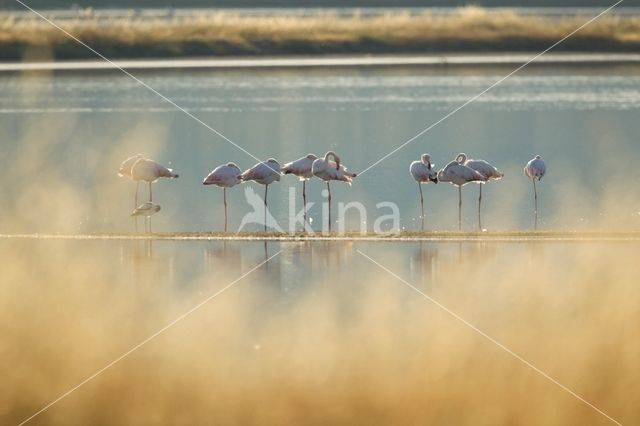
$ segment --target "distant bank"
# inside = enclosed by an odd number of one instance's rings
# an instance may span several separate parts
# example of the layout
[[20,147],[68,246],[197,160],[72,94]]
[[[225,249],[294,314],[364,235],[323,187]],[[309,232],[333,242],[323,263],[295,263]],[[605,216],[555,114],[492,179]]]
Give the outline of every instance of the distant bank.
[[[12,62],[0,63],[0,72],[41,71],[108,71],[120,68],[128,70],[212,69],[274,68],[313,68],[336,67],[348,68],[361,67],[405,67],[409,66],[426,67],[479,66],[518,66],[530,60],[535,54],[520,53],[499,55],[483,54],[412,56],[399,55],[387,56],[294,57],[227,58],[223,59],[156,59],[140,60],[114,59],[112,63],[102,60],[32,62]],[[583,66],[640,64],[640,54],[594,54],[548,53],[538,58],[529,66],[542,65],[562,65],[566,66],[577,65]]]
[[[521,13],[516,10],[489,10],[477,7],[463,7],[444,14],[436,11],[409,11],[397,10],[382,14],[341,13],[321,12],[302,15],[283,12],[269,15],[209,11],[187,16],[152,17],[118,16],[107,19],[91,14],[82,19],[58,20],[57,24],[105,56],[111,58],[176,58],[238,56],[381,55],[412,55],[466,53],[537,52],[544,50],[589,20],[596,12],[573,16]],[[95,59],[96,55],[36,15],[0,16],[3,32],[0,38],[0,61],[34,61]],[[604,16],[584,28],[555,48],[555,52],[617,52],[640,53],[640,21],[635,14],[617,14]]]

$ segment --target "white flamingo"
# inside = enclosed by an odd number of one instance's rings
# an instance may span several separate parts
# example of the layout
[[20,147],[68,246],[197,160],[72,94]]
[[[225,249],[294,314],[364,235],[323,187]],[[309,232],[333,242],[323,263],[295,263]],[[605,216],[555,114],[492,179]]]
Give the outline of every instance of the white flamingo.
[[283,174],[292,174],[298,177],[301,182],[302,180],[302,191],[304,215],[304,222],[307,223],[306,182],[308,180],[313,176],[312,169],[313,162],[317,159],[317,156],[313,154],[307,154],[306,156],[291,162],[285,164],[282,168]]
[[466,154],[460,154],[460,158],[465,165],[475,170],[481,174],[486,178],[486,181],[478,181],[479,185],[478,212],[478,225],[480,230],[482,230],[481,213],[482,189],[484,184],[492,180],[500,180],[505,175],[495,167],[486,161],[481,159],[473,160],[475,159],[466,159]]
[[487,179],[481,174],[475,170],[463,164],[466,154],[459,154],[454,161],[451,162],[443,169],[438,172],[438,181],[443,182],[448,182],[458,187],[459,197],[459,213],[458,217],[459,221],[459,229],[461,229],[461,214],[462,204],[461,187],[471,182],[486,181]]
[[534,229],[537,229],[538,215],[537,197],[536,180],[540,181],[546,172],[546,166],[540,155],[536,155],[534,158],[527,163],[524,169],[524,172],[526,176],[532,179],[534,191]]
[[121,177],[126,176],[135,181],[136,181],[136,189],[134,199],[134,209],[138,207],[138,194],[140,181],[133,178],[132,173],[132,167],[136,162],[145,157],[141,154],[137,154],[130,157],[123,161],[120,166],[118,174]]
[[[330,181],[334,180],[346,182],[351,186],[352,180],[356,177],[356,173],[348,172],[346,168],[341,164],[340,159],[334,151],[328,151],[323,158],[316,159],[312,165],[312,171],[313,175],[325,181],[327,185],[328,193],[329,212],[328,216],[329,232],[331,229],[331,200]],[[334,159],[330,161],[329,156]]]
[[136,217],[143,216],[147,224],[147,231],[151,234],[151,217],[155,214],[160,211],[161,207],[160,205],[155,204],[151,202],[146,202],[136,207],[131,214],[132,217]]
[[258,163],[249,169],[245,171],[239,176],[242,181],[254,181],[265,186],[264,207],[264,230],[266,233],[267,225],[267,197],[269,184],[280,180],[280,165],[277,160],[270,158],[268,160]]
[[162,165],[151,159],[141,158],[134,163],[131,169],[131,176],[136,181],[144,181],[149,183],[149,202],[152,202],[152,183],[156,182],[158,179],[163,177],[168,178],[177,178],[180,176],[172,171],[172,170]]
[[434,165],[431,161],[430,155],[425,153],[421,155],[421,160],[412,162],[409,169],[410,173],[416,182],[417,182],[420,194],[422,229],[424,231],[424,208],[423,195],[421,185],[423,183],[430,183],[428,182],[438,183],[437,172],[433,167]]
[[241,183],[240,175],[243,173],[236,164],[232,162],[217,167],[207,175],[203,181],[203,185],[215,185],[223,188],[224,212],[224,231],[227,232],[227,208],[226,189]]

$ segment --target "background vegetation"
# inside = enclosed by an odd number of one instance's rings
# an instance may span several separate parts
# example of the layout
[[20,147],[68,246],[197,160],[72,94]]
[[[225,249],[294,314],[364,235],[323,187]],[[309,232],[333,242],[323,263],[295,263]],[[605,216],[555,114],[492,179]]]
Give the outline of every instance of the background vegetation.
[[[240,55],[336,54],[371,53],[491,52],[536,51],[544,49],[586,21],[587,16],[561,17],[520,15],[515,11],[490,12],[480,7],[466,7],[448,15],[395,12],[377,16],[339,15],[332,13],[319,13],[308,16],[273,15],[269,16],[250,16],[229,12],[217,12],[191,18],[153,19],[118,18],[107,22],[90,18],[64,21],[60,23],[64,28],[108,57],[166,57]],[[93,58],[93,54],[47,23],[38,18],[20,19],[5,17],[0,23],[0,58],[5,60],[54,59],[76,59]],[[566,51],[636,51],[640,45],[640,17],[609,15],[596,21],[557,48]]]

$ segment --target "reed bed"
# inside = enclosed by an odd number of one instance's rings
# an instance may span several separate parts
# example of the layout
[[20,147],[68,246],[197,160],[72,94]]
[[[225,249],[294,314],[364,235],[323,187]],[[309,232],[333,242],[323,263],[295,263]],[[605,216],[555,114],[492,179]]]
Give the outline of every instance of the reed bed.
[[[395,12],[377,16],[364,16],[357,13],[345,16],[332,13],[320,13],[309,16],[276,15],[272,16],[248,16],[232,12],[214,12],[194,18],[159,18],[155,19],[119,18],[105,21],[90,17],[59,23],[63,28],[107,56],[114,57],[171,57],[237,55],[365,54],[453,52],[486,52],[542,50],[589,20],[589,16],[558,17],[521,15],[509,10],[494,12],[470,5],[448,15]],[[25,60],[49,58],[62,59],[95,58],[92,53],[49,24],[34,15],[33,19],[18,19],[6,17],[0,21],[0,60]],[[640,45],[640,17],[609,15],[601,18],[586,27],[555,49],[566,51],[636,51]]]

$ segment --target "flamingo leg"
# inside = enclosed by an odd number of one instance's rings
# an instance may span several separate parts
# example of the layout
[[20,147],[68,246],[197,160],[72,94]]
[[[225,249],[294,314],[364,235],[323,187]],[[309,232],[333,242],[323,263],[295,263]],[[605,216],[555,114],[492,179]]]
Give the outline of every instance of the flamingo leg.
[[459,201],[458,205],[459,209],[459,214],[458,218],[459,226],[459,230],[461,230],[461,215],[462,203],[461,190],[461,186],[458,186],[459,192]]
[[538,218],[538,213],[537,196],[536,181],[534,177],[532,180],[533,181],[534,193],[534,229],[537,230]]
[[420,194],[421,210],[421,229],[424,230],[424,217],[425,219],[424,210],[423,193],[422,191],[420,182],[417,182]]
[[307,217],[306,196],[306,180],[303,180],[303,190],[302,188],[303,206],[304,211],[303,215],[305,227],[304,225],[303,230],[305,230],[306,229]]
[[224,231],[227,232],[227,208],[226,191],[226,187],[224,187],[223,190],[224,208]]
[[328,227],[329,233],[331,230],[331,196],[330,185],[329,181],[327,181],[328,197],[328,202],[329,206],[328,213]]
[[[138,206],[138,197],[140,181],[136,181],[136,189],[134,199],[134,211]],[[134,218],[135,224],[135,228],[136,234],[138,231],[138,217],[136,216]]]
[[265,206],[264,211],[264,230],[266,233],[267,227],[267,223],[266,225],[267,219],[267,201],[268,185],[265,185],[265,189],[264,206]]
[[149,182],[149,202],[152,202],[152,182]]
[[482,190],[483,184],[479,184],[479,189],[478,208],[478,224],[480,232],[482,230],[481,213],[481,206],[482,194]]

